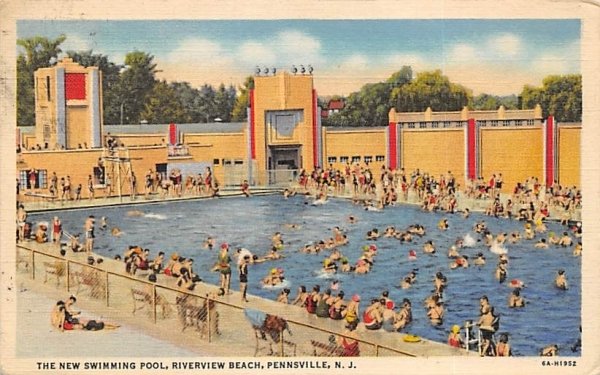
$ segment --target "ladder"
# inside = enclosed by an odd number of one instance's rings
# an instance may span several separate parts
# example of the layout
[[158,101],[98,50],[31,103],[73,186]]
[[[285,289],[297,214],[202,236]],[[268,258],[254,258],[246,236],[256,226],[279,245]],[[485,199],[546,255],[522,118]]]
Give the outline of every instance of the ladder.
[[[464,326],[465,334],[465,340],[464,344],[465,346],[465,350],[469,351],[474,344],[477,344],[477,349],[480,356],[482,352],[482,347],[481,332],[477,326],[473,322],[469,320],[465,322]],[[477,327],[477,333],[471,338],[471,329]]]
[[[125,183],[128,183],[130,190],[132,181],[131,177],[132,173],[131,159],[129,155],[129,150],[125,147],[118,147],[111,149],[103,148],[101,160],[102,160],[105,170],[105,181],[110,182],[111,190],[116,186],[116,192],[120,199],[122,197]],[[110,191],[108,191],[107,198],[110,193]],[[130,193],[134,193],[131,190]]]

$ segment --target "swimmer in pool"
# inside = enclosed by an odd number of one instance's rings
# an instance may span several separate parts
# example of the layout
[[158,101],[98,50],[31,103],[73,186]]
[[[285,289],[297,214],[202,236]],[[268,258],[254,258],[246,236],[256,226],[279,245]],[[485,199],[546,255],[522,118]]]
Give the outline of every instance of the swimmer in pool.
[[546,239],[542,238],[534,245],[535,248],[542,249],[548,249],[549,247],[548,242],[547,244]]
[[363,259],[361,259],[356,264],[354,272],[357,274],[365,274],[369,272],[370,268],[368,263]]
[[460,257],[460,255],[457,249],[457,246],[453,245],[452,245],[449,250],[448,253],[448,258],[455,258]]
[[555,279],[555,286],[560,289],[565,290],[568,288],[566,275],[564,270],[560,269],[559,271],[558,269],[557,275]]
[[397,332],[401,331],[404,327],[412,322],[412,316],[411,303],[409,299],[405,298],[404,297],[402,307],[396,316],[396,319],[394,323],[394,327]]
[[500,261],[497,267],[495,272],[495,276],[499,283],[503,283],[505,280],[507,276],[507,269],[506,262],[502,261]]
[[520,241],[521,237],[520,233],[518,232],[512,232],[510,235],[509,240],[508,238],[509,243],[514,244],[518,243]]
[[560,241],[560,239],[554,232],[550,231],[548,235],[548,243],[552,245],[559,245]]
[[374,228],[373,229],[367,232],[366,239],[369,240],[377,240],[380,236],[378,229]]
[[102,216],[101,219],[100,229],[102,230],[106,230],[107,226],[108,228],[107,218],[104,216]]
[[442,272],[437,272],[433,282],[434,282],[434,289],[435,293],[441,295],[446,287],[447,285],[447,280],[446,276],[443,275]]
[[113,227],[111,230],[111,234],[116,237],[118,237],[122,235],[124,233],[117,227]]
[[524,227],[524,238],[529,240],[534,239],[535,235],[535,233],[532,227],[531,223],[526,223]]
[[524,298],[520,295],[520,290],[521,289],[517,288],[512,291],[512,292],[509,298],[508,305],[509,308],[518,308],[523,307],[525,306],[525,302]]
[[350,224],[354,224],[358,222],[358,219],[354,216],[350,215],[349,217],[348,215],[347,222]]
[[212,250],[215,244],[215,239],[210,236],[209,235],[203,243],[202,246],[204,249]]
[[336,273],[337,271],[337,266],[335,262],[334,262],[329,258],[325,258],[323,262],[323,269],[322,267],[323,272],[328,273]]
[[582,243],[580,240],[576,245],[573,250],[573,256],[581,256],[582,252]]
[[298,293],[296,297],[292,302],[291,304],[297,306],[301,306],[301,307],[305,306],[306,300],[308,296],[308,294],[306,291],[306,287],[302,284],[298,289]]
[[442,230],[443,231],[447,230],[449,227],[448,221],[447,219],[443,219],[438,222],[438,229]]
[[276,300],[276,302],[279,302],[284,304],[288,304],[288,298],[290,293],[290,289],[286,288],[284,288],[279,294]]
[[541,350],[540,352],[540,356],[557,356],[558,354],[558,345],[549,345]]
[[464,219],[466,219],[470,216],[470,212],[469,208],[465,208],[462,215]]
[[280,269],[273,268],[267,276],[262,279],[262,284],[264,285],[275,286],[280,284],[284,281],[283,271],[284,270]]
[[485,257],[480,251],[477,255],[476,259],[473,261],[474,265],[481,266],[485,265],[486,262]]
[[438,301],[433,307],[428,310],[427,315],[429,317],[431,325],[437,326],[441,325],[443,323],[444,309],[443,305],[442,303]]
[[571,238],[568,234],[567,232],[564,232],[559,242],[559,245],[563,247],[568,247],[572,246],[573,242]]
[[279,248],[283,246],[283,243],[282,236],[281,232],[276,232],[271,238],[272,243],[273,247]]
[[435,246],[432,240],[428,240],[423,246],[423,251],[428,254],[434,254],[436,251]]

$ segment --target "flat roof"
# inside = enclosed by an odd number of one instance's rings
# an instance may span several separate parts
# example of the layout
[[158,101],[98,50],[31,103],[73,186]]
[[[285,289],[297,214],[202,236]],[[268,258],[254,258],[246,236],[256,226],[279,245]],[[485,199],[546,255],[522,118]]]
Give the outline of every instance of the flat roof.
[[[234,122],[222,123],[219,122],[215,123],[195,123],[177,124],[177,130],[186,133],[237,133],[242,132],[247,122]],[[115,134],[167,134],[169,130],[169,124],[125,124],[123,125],[104,125],[104,132],[107,133],[109,132]]]

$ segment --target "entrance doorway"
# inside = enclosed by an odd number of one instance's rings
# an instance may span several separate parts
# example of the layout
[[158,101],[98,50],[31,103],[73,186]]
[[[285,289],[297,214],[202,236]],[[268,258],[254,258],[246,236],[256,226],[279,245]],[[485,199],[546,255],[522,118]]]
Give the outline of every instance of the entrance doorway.
[[301,145],[292,145],[290,146],[270,146],[268,149],[268,163],[267,168],[269,176],[268,177],[269,184],[279,184],[292,182],[296,177],[298,170],[302,164],[301,157]]

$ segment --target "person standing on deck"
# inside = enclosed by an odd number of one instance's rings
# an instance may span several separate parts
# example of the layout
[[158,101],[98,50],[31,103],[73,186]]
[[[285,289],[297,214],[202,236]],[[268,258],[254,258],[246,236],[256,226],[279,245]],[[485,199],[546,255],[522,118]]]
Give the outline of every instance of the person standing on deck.
[[242,260],[241,265],[240,263],[238,267],[239,273],[239,278],[241,298],[242,302],[249,302],[247,298],[248,266],[250,259],[250,255],[245,255]]

